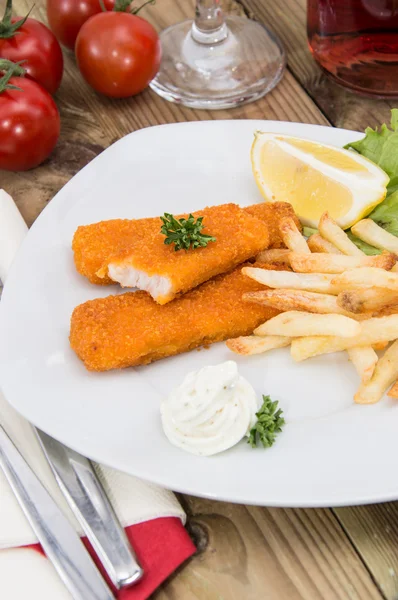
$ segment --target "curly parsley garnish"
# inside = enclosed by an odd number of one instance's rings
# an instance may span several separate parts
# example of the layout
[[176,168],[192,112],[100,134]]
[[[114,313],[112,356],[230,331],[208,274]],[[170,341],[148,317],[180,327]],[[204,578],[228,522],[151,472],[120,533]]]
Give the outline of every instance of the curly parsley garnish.
[[216,238],[210,235],[202,234],[201,231],[203,228],[203,217],[197,217],[196,222],[194,217],[191,213],[187,219],[176,219],[172,214],[164,213],[164,216],[160,218],[163,224],[159,232],[166,236],[164,242],[166,245],[175,244],[175,251],[183,249],[187,250],[191,248],[195,249],[201,247],[205,247],[210,242],[215,242]]
[[256,414],[258,420],[257,421],[250,431],[248,442],[254,449],[260,441],[264,447],[271,447],[275,441],[277,434],[281,432],[285,421],[281,414],[283,414],[281,409],[277,409],[278,401],[272,402],[270,396],[263,396],[263,404],[259,411]]

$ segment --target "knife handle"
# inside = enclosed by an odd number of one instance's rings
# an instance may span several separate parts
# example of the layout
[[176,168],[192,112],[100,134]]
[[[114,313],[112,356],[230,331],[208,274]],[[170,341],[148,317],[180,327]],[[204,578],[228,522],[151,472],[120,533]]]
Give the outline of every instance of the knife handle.
[[114,597],[90,557],[71,524],[63,514],[54,501],[15,446],[0,424],[0,466],[4,472],[24,513],[42,546],[47,556],[53,564],[60,577],[75,600],[114,600]]
[[71,461],[71,465],[82,488],[81,504],[77,506],[79,513],[75,513],[108,574],[117,589],[135,584],[143,575],[143,570],[138,562],[134,551],[96,474],[90,461],[83,456],[83,460]]
[[[73,450],[64,446],[40,430],[37,430],[39,440],[60,488],[98,556],[112,582],[117,589],[135,584],[143,575],[143,571],[121,525],[89,460]],[[54,463],[54,456],[63,458]]]

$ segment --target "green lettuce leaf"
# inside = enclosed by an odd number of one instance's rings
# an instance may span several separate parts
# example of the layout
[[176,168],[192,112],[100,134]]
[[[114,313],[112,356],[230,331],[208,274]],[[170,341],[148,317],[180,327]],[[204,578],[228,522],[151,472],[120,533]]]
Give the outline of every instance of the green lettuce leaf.
[[[365,137],[358,141],[346,145],[345,148],[354,150],[372,161],[385,171],[390,178],[387,188],[387,194],[386,199],[367,216],[393,235],[398,236],[398,109],[392,109],[390,127],[384,124],[379,128],[373,129],[369,127],[365,130]],[[368,255],[379,254],[381,251],[361,241],[349,231],[348,235],[356,245]]]
[[376,255],[381,254],[382,251],[368,244],[357,237],[356,237],[350,230],[346,232],[348,236],[359,249],[363,251],[366,255]]
[[310,227],[304,226],[303,227],[303,235],[308,238],[309,237],[314,234],[318,233],[318,230]]
[[390,129],[385,123],[379,128],[373,129],[369,127],[365,130],[365,137],[359,141],[350,143],[345,146],[346,149],[352,149],[369,159],[385,171],[390,178],[388,189],[390,191],[390,186],[397,188],[398,182],[398,109],[392,109],[391,114],[391,120]]
[[395,191],[387,196],[387,198],[373,210],[369,217],[382,227],[393,235],[398,236],[398,191]]

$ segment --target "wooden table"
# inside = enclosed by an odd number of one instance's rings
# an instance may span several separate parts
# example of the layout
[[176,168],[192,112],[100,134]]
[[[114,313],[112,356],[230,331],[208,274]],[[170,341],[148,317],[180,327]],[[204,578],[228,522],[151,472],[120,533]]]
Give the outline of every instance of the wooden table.
[[[243,506],[184,496],[180,499],[188,515],[188,527],[198,547],[197,554],[154,595],[156,599],[211,600],[290,599],[366,600],[379,598],[398,599],[398,503],[334,509],[280,509]],[[26,173],[1,173],[1,185],[12,194],[29,226],[62,185],[107,146],[131,131],[157,124],[194,120],[260,118],[330,125],[363,131],[366,126],[388,121],[394,102],[365,99],[345,91],[327,79],[312,60],[306,44],[305,0],[243,0],[241,4],[233,0],[226,0],[226,10],[255,18],[271,27],[283,39],[288,55],[288,68],[282,81],[274,91],[258,102],[229,111],[197,111],[170,104],[148,91],[135,98],[114,101],[99,96],[86,85],[79,73],[72,54],[65,51],[65,75],[56,98],[62,118],[62,135],[56,150],[48,162],[34,170]],[[144,9],[143,15],[159,29],[193,15],[192,0],[158,0],[157,6]],[[32,16],[46,22],[45,0],[37,0]],[[16,13],[23,16],[33,0],[13,0]]]

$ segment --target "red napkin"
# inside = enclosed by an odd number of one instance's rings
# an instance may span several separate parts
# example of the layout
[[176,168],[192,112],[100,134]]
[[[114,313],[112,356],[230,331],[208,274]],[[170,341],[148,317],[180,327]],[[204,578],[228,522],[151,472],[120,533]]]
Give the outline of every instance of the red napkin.
[[[86,537],[81,538],[99,569],[114,592],[117,600],[146,600],[163,581],[180,565],[196,551],[194,544],[178,518],[174,517],[164,517],[129,526],[125,530],[128,538],[135,550],[140,563],[145,572],[141,581],[134,586],[117,592],[111,584]],[[44,554],[40,544],[29,546]]]

